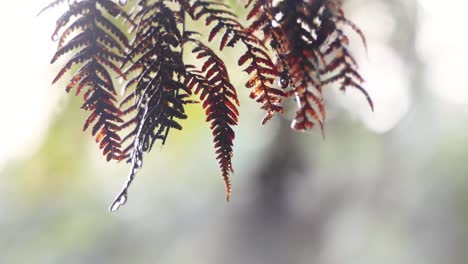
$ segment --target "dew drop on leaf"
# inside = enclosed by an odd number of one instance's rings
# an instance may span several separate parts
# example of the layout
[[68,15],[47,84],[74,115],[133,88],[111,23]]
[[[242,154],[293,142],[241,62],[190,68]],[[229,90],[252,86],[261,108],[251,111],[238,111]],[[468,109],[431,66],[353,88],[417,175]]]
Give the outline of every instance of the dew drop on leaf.
[[284,89],[288,87],[289,85],[289,75],[287,71],[283,71],[280,75],[279,80],[280,86]]
[[280,84],[282,88],[287,88],[288,84],[288,80],[284,78],[280,78]]
[[121,206],[125,204],[127,200],[127,196],[126,192],[122,193],[121,193],[116,199],[111,206],[109,210],[111,211],[109,212],[114,212],[118,210]]

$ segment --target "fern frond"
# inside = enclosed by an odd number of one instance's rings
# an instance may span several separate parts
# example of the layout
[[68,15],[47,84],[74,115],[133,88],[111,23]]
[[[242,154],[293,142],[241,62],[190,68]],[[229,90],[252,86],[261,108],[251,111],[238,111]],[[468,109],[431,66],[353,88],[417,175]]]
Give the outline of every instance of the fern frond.
[[[120,129],[118,124],[122,122],[122,113],[116,105],[116,93],[111,74],[121,74],[117,64],[123,62],[126,40],[125,35],[106,17],[105,13],[110,14],[107,6],[113,6],[113,13],[124,14],[123,10],[110,0],[85,0],[72,2],[67,10],[57,21],[57,25],[54,34],[56,36],[61,33],[58,48],[51,62],[53,63],[72,51],[73,55],[54,78],[53,83],[64,77],[66,73],[71,72],[72,76],[66,87],[67,93],[76,87],[76,95],[80,94],[82,90],[86,89],[82,108],[91,112],[84,125],[83,131],[92,126],[92,134],[107,160],[115,159],[119,161],[122,157],[120,138],[117,133]],[[78,70],[74,70],[76,65],[83,65]],[[51,6],[56,5],[62,1],[55,1]],[[111,24],[112,30],[107,30]],[[71,39],[67,39],[72,35],[74,35]]]
[[131,167],[128,179],[123,189],[109,209],[115,211],[126,202],[128,190],[143,162],[143,155],[150,151],[155,141],[160,140],[164,145],[171,129],[181,130],[182,127],[177,120],[186,119],[185,104],[190,103],[186,99],[191,92],[181,80],[185,75],[185,66],[182,61],[181,47],[182,37],[178,22],[179,18],[177,13],[166,5],[165,1],[141,1],[139,12],[135,18],[138,24],[135,40],[132,44],[132,48],[127,55],[124,61],[130,64],[124,75],[135,75],[127,84],[126,90],[132,90],[123,103],[130,105],[122,112],[133,115],[128,121],[122,124],[122,128],[131,127],[130,132],[122,139],[122,143],[129,142],[124,150],[124,154]]
[[210,41],[221,34],[220,50],[227,46],[231,47],[235,46],[238,42],[242,43],[247,51],[238,59],[238,64],[245,67],[244,71],[251,76],[249,80],[246,84],[246,87],[252,89],[250,97],[263,105],[261,108],[267,112],[262,122],[264,125],[276,113],[283,113],[284,109],[281,105],[282,99],[285,95],[282,91],[273,87],[274,81],[279,77],[279,72],[267,53],[266,48],[260,39],[250,32],[239,23],[237,17],[229,9],[227,5],[219,2],[203,0],[195,1],[188,12],[194,20],[204,18],[206,25],[214,24],[210,31],[208,39]]
[[298,105],[296,116],[291,126],[298,130],[307,130],[313,128],[317,122],[323,131],[323,125],[325,118],[325,108],[322,92],[324,87],[337,82],[343,91],[347,87],[353,87],[363,92],[373,110],[373,103],[366,91],[361,86],[363,79],[357,71],[357,65],[348,49],[348,39],[341,29],[340,25],[348,26],[358,34],[366,45],[363,33],[355,24],[345,18],[341,5],[341,1],[335,0],[310,1],[294,0],[281,0],[274,5],[272,0],[246,0],[246,6],[252,6],[247,18],[253,20],[249,28],[251,32],[263,32],[264,40],[269,42],[271,48],[276,54],[276,64],[283,74],[280,79],[281,86],[285,88],[289,83],[294,91],[286,94],[294,94]]
[[359,35],[365,48],[367,49],[367,44],[363,32],[353,23],[344,17],[344,13],[341,7],[341,1],[331,0],[327,4],[320,15],[326,23],[330,23],[330,27],[334,24],[334,34],[330,34],[326,40],[329,43],[323,53],[324,58],[327,62],[323,73],[327,74],[331,72],[331,76],[324,80],[323,81],[324,84],[328,84],[336,82],[339,84],[340,90],[344,91],[349,87],[354,88],[363,93],[372,111],[374,110],[374,106],[372,100],[366,90],[361,85],[364,81],[358,71],[358,66],[348,48],[349,40],[343,31],[339,26],[341,24],[348,26]]
[[200,71],[188,66],[185,84],[198,95],[203,103],[203,107],[207,116],[206,121],[210,122],[210,126],[214,140],[217,158],[226,187],[226,199],[229,201],[232,189],[229,176],[233,171],[232,163],[233,149],[233,142],[235,135],[232,127],[237,125],[239,113],[237,108],[239,104],[236,91],[230,80],[225,64],[211,49],[199,41],[191,40],[196,46],[192,52],[196,54],[198,59],[203,59],[204,63]]
[[[117,3],[124,4],[126,0],[68,0],[68,10],[57,20],[52,39],[58,41],[57,50],[51,60],[53,64],[67,56],[66,61],[53,80],[53,84],[70,74],[65,90],[68,94],[74,89],[76,95],[83,94],[83,109],[91,111],[82,130],[89,129],[107,159],[126,160],[130,165],[130,172],[123,188],[109,209],[114,212],[127,201],[128,191],[138,172],[142,167],[144,157],[159,139],[164,146],[171,130],[182,130],[181,120],[186,119],[185,106],[194,102],[187,98],[193,93],[199,97],[212,133],[217,162],[226,186],[226,199],[229,200],[232,191],[230,177],[233,172],[232,160],[235,135],[233,128],[238,124],[239,104],[237,93],[231,82],[225,63],[212,49],[194,37],[198,33],[186,29],[185,15],[189,15],[194,20],[204,21],[209,30],[207,42],[219,41],[219,50],[223,51],[227,47],[241,46],[243,50],[236,59],[239,66],[250,76],[245,86],[250,90],[250,97],[258,102],[266,113],[261,124],[268,122],[275,114],[284,112],[282,104],[283,99],[294,96],[298,108],[291,128],[298,130],[308,130],[318,125],[322,131],[326,117],[323,90],[331,86],[338,86],[340,90],[355,89],[363,93],[373,110],[372,100],[362,85],[364,81],[358,70],[358,66],[350,51],[348,36],[343,32],[346,26],[358,35],[367,49],[367,44],[363,33],[355,24],[347,19],[342,8],[341,0],[246,0],[248,27],[243,26],[226,1],[216,0],[138,0],[129,15]],[[183,62],[184,45],[188,42],[195,47],[191,51],[202,64],[200,69]],[[119,106],[114,82],[115,75],[128,80],[124,87],[125,95]],[[130,32],[123,32],[117,21],[128,22]],[[65,2],[65,0],[56,0],[40,12]],[[133,41],[128,41],[128,36],[133,36]],[[125,131],[124,137],[118,136]]]

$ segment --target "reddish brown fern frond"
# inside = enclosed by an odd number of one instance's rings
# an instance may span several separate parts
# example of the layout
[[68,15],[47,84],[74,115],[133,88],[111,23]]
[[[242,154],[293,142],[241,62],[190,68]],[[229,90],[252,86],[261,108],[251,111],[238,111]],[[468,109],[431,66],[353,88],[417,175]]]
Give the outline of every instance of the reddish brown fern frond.
[[239,113],[237,109],[239,103],[235,89],[231,83],[229,77],[225,64],[212,50],[199,41],[191,40],[196,46],[192,52],[197,54],[197,58],[205,60],[203,65],[200,71],[189,66],[185,81],[187,86],[200,96],[207,117],[206,121],[211,123],[210,127],[213,134],[217,158],[226,187],[226,199],[229,201],[232,188],[229,177],[233,170],[231,159],[233,155],[233,141],[236,135],[231,127],[237,125]]
[[[164,145],[172,129],[183,129],[179,121],[186,118],[185,105],[194,102],[188,99],[192,92],[200,97],[212,133],[216,156],[226,187],[226,197],[228,201],[231,194],[230,176],[233,172],[232,159],[235,134],[233,128],[238,123],[239,103],[236,90],[230,80],[225,63],[212,49],[194,37],[197,33],[186,29],[185,16],[189,15],[194,20],[202,20],[209,28],[208,43],[219,39],[219,51],[227,47],[241,46],[243,50],[236,59],[238,63],[250,77],[245,86],[251,90],[250,97],[256,100],[266,112],[263,125],[277,113],[283,113],[282,101],[285,97],[294,96],[298,107],[292,127],[297,130],[307,130],[319,125],[322,130],[325,120],[325,108],[322,91],[333,84],[343,90],[353,88],[363,92],[373,110],[372,100],[362,86],[363,79],[358,71],[358,66],[349,49],[349,41],[343,28],[348,27],[360,36],[366,47],[364,35],[360,29],[345,17],[340,0],[246,0],[247,18],[252,23],[247,28],[242,25],[230,7],[221,0],[134,0],[131,16],[127,15],[114,0],[86,0],[74,1],[56,0],[43,10],[68,1],[69,9],[58,19],[53,39],[58,41],[57,51],[52,59],[52,63],[69,53],[74,53],[53,80],[54,84],[67,73],[73,73],[66,87],[67,93],[74,89],[77,95],[84,91],[84,104],[81,108],[92,111],[83,128],[92,127],[92,133],[107,159],[126,159],[131,168],[126,183],[109,210],[115,211],[127,201],[127,193],[138,171],[143,166],[143,157],[158,140]],[[200,70],[183,62],[184,46],[188,41],[196,47],[191,51],[203,63]],[[126,94],[118,108],[113,78],[116,74],[129,79],[124,88]],[[123,33],[115,21],[127,21],[132,25],[130,33]],[[122,139],[118,134],[119,130],[127,133]],[[130,45],[127,39],[129,35],[135,37]],[[276,80],[281,88],[276,88]]]
[[[66,54],[71,52],[75,53],[61,69],[53,81],[55,83],[70,71],[74,74],[66,87],[67,93],[76,88],[76,96],[85,90],[82,108],[92,112],[85,123],[83,131],[92,126],[92,134],[108,160],[115,159],[120,160],[122,156],[120,138],[117,133],[120,129],[118,124],[123,121],[121,117],[122,113],[116,105],[116,93],[111,74],[121,74],[117,64],[123,61],[125,50],[128,44],[126,36],[103,14],[127,16],[114,2],[107,0],[86,0],[73,2],[65,13],[57,21],[57,25],[52,39],[60,39],[57,50],[51,62],[52,63]],[[49,6],[53,6],[62,2],[57,0]],[[81,65],[79,69],[75,70],[77,65]]]
[[281,104],[282,99],[285,95],[282,91],[273,87],[273,83],[278,78],[279,73],[275,65],[270,58],[262,41],[250,32],[239,23],[235,14],[229,11],[227,5],[218,2],[202,0],[195,2],[188,12],[195,21],[204,17],[206,25],[215,24],[210,31],[209,37],[209,41],[213,40],[216,36],[221,35],[220,50],[227,46],[234,47],[239,41],[245,46],[246,52],[239,58],[238,62],[239,66],[248,66],[243,70],[251,76],[245,87],[252,89],[250,97],[263,105],[261,108],[268,112],[261,123],[264,124],[276,113],[283,113],[283,108]]
[[341,1],[332,0],[327,3],[319,14],[323,17],[323,21],[330,24],[329,27],[334,26],[334,35],[329,36],[326,40],[329,44],[323,53],[323,58],[327,61],[326,66],[322,74],[325,75],[331,73],[331,76],[323,80],[323,84],[338,83],[340,90],[344,91],[348,86],[356,89],[363,93],[373,112],[374,108],[373,103],[369,95],[361,85],[364,81],[363,79],[357,70],[358,66],[348,48],[349,39],[347,37],[339,26],[340,24],[351,27],[361,38],[364,45],[367,48],[366,40],[361,30],[353,23],[344,17],[344,13],[341,7]]
[[295,94],[295,99],[298,105],[298,109],[295,120],[293,122],[292,127],[299,130],[304,130],[313,128],[316,121],[322,126],[324,118],[324,107],[321,96],[321,84],[318,78],[318,70],[314,64],[306,56],[303,51],[305,46],[303,42],[306,40],[308,33],[299,22],[301,19],[300,13],[306,4],[302,0],[292,4],[287,1],[283,1],[274,6],[271,0],[258,0],[256,1],[247,1],[247,6],[254,4],[251,10],[248,14],[247,18],[253,20],[249,28],[253,32],[261,31],[264,37],[264,41],[269,43],[271,49],[275,52],[277,60],[276,63],[282,74],[280,81],[281,86],[286,89],[291,85],[294,89],[294,93],[289,92],[288,94]]
[[348,39],[339,25],[349,26],[360,35],[365,46],[365,39],[358,27],[344,17],[344,13],[341,7],[341,1],[329,0],[312,0],[308,1],[296,0],[283,0],[274,5],[271,0],[247,0],[246,5],[253,6],[247,17],[253,20],[249,28],[252,32],[261,31],[277,56],[277,67],[282,70],[281,84],[291,84],[294,90],[295,98],[299,107],[291,127],[298,130],[312,129],[317,122],[323,130],[323,123],[325,119],[325,108],[322,97],[322,87],[337,82],[340,86],[342,91],[347,87],[353,87],[364,93],[372,109],[372,102],[366,91],[361,87],[363,80],[357,71],[357,66],[348,49]]

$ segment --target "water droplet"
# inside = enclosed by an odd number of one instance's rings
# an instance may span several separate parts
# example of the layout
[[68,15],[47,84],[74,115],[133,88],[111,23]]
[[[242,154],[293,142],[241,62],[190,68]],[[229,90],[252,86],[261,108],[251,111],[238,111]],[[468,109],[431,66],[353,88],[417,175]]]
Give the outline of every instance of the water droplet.
[[58,34],[56,33],[54,33],[51,38],[53,42],[54,41],[57,41],[58,39]]
[[119,0],[119,2],[121,5],[125,5],[127,2],[127,0]]
[[279,81],[280,85],[283,89],[287,88],[289,85],[289,75],[287,71],[286,70],[282,72],[279,77],[280,77]]
[[280,84],[283,89],[286,88],[287,88],[288,84],[288,80],[283,78],[280,78]]
[[275,20],[273,20],[271,21],[271,25],[274,29],[275,28],[279,27],[279,23]]
[[125,204],[127,200],[127,196],[126,193],[121,193],[113,203],[110,208],[110,212],[114,212],[118,210],[120,206],[124,205]]

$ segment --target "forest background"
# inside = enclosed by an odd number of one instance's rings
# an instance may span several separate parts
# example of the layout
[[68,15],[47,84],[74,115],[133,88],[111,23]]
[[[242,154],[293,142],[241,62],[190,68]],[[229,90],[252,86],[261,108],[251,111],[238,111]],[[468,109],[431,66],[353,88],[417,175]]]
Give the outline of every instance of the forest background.
[[[36,18],[36,13],[50,1],[8,1],[3,4],[5,12],[0,18],[2,40],[0,116],[2,120],[0,134],[0,263],[226,263],[426,263],[466,263],[468,238],[468,90],[466,79],[468,55],[465,12],[468,4],[454,0],[346,0],[345,9],[349,19],[359,25],[367,37],[368,53],[361,46],[356,35],[352,47],[375,105],[375,113],[370,112],[360,93],[349,90],[346,95],[331,89],[324,92],[329,108],[324,140],[318,128],[308,134],[289,130],[290,116],[276,117],[264,127],[259,124],[263,114],[254,101],[248,100],[248,90],[241,89],[241,117],[236,130],[234,189],[231,202],[225,203],[223,183],[216,167],[208,125],[204,123],[200,105],[189,106],[190,119],[184,122],[184,132],[173,131],[169,144],[150,153],[133,189],[129,204],[112,215],[106,209],[124,182],[127,171],[126,164],[105,163],[90,136],[79,132],[87,114],[79,109],[80,100],[66,95],[59,85],[51,86],[50,82],[60,66],[48,64],[56,46],[50,38],[57,16],[64,10],[58,8]],[[236,72],[236,61],[230,59],[237,50],[229,50],[221,55],[230,65],[232,78],[241,88],[248,77]],[[229,1],[243,18],[245,14],[239,1]]]

